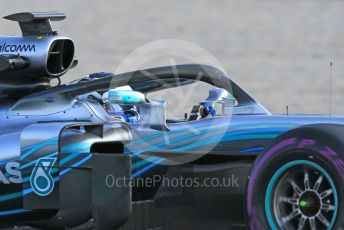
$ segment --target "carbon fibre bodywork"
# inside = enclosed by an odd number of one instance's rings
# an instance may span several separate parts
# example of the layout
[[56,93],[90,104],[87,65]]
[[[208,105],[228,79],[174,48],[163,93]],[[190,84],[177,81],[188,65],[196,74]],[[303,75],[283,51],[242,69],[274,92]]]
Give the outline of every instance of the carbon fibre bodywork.
[[[40,220],[47,227],[50,223],[44,220],[55,218],[64,226],[74,226],[87,221],[92,217],[92,192],[89,172],[93,167],[92,163],[97,153],[113,153],[132,157],[132,164],[129,168],[132,178],[145,178],[157,175],[172,175],[176,172],[192,176],[211,175],[215,177],[237,173],[241,175],[240,188],[228,191],[223,188],[204,192],[204,188],[197,191],[167,190],[158,184],[151,188],[143,187],[133,188],[133,200],[155,199],[164,212],[168,213],[164,207],[168,207],[172,204],[190,206],[189,195],[192,194],[192,207],[200,210],[222,207],[231,196],[235,198],[240,211],[247,178],[253,160],[268,147],[273,139],[290,130],[308,124],[328,123],[343,124],[343,118],[326,116],[302,116],[272,115],[217,68],[201,65],[183,65],[172,67],[163,67],[136,71],[115,76],[111,74],[95,80],[54,87],[25,97],[15,101],[7,101],[0,104],[0,140],[2,151],[0,158],[1,183],[0,198],[0,224],[5,225],[26,222],[35,223]],[[96,91],[101,92],[110,88],[128,85],[137,91],[144,93],[192,83],[194,81],[202,81],[231,92],[238,102],[229,116],[221,116],[191,121],[169,122],[165,120],[154,120],[155,116],[147,102],[147,112],[143,114],[140,123],[123,123],[114,120],[95,99],[80,97]],[[39,180],[35,181],[35,168],[45,169],[44,173],[51,176],[52,187],[48,193],[43,189],[39,194]],[[54,159],[48,168],[37,165],[40,159]],[[210,195],[200,200],[197,193]],[[208,201],[203,207],[199,209],[199,204]],[[223,222],[229,215],[223,214]],[[226,206],[229,213],[233,210]],[[221,201],[213,197],[222,197]],[[70,190],[78,196],[71,195]],[[179,74],[176,80],[175,71]],[[183,202],[178,202],[179,197]]]

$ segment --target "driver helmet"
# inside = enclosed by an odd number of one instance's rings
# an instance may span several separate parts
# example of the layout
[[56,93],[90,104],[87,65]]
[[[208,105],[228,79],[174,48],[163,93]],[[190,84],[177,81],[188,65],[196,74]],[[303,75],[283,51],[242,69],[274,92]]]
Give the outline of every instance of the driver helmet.
[[116,104],[110,104],[108,98],[108,92],[106,92],[102,95],[102,99],[104,106],[104,107],[108,114],[114,116],[123,116],[124,114],[123,110],[121,106]]
[[114,116],[119,116],[123,118],[125,122],[139,122],[140,118],[140,114],[138,113],[137,108],[135,105],[125,105],[113,104],[109,103],[109,92],[110,91],[106,92],[102,95],[102,99],[104,106],[105,109],[109,115]]

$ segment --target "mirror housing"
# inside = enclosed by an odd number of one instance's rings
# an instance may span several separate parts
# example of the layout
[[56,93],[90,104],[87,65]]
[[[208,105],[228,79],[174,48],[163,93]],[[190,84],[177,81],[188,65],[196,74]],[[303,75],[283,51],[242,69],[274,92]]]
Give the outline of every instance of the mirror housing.
[[217,103],[222,105],[222,115],[226,116],[231,114],[234,106],[236,106],[238,102],[237,101],[231,93],[226,90],[222,88],[216,88],[209,90],[209,95],[205,100],[200,103],[200,105],[207,106],[213,106]]

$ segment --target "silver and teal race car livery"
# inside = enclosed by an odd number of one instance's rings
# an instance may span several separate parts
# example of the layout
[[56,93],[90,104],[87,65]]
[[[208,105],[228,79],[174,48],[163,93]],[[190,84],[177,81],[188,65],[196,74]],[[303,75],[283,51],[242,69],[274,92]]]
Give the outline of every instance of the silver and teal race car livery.
[[273,115],[229,78],[224,72],[212,66],[197,64],[176,65],[139,70],[114,75],[106,72],[94,73],[71,83],[52,86],[51,80],[58,79],[77,64],[72,40],[57,34],[50,25],[50,20],[63,20],[65,15],[57,12],[43,13],[22,13],[11,15],[4,18],[19,22],[23,36],[0,36],[0,224],[1,228],[76,229],[260,229],[341,229],[344,225],[344,186],[344,118],[339,116]]

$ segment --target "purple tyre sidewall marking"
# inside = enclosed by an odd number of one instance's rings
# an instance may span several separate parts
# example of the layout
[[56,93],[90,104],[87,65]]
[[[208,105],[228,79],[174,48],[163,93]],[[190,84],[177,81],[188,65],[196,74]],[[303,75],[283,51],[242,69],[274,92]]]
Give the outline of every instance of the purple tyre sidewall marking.
[[[247,213],[250,218],[250,222],[249,224],[251,229],[258,229],[260,230],[265,228],[261,224],[259,220],[255,217],[256,209],[253,203],[254,188],[257,180],[258,179],[258,175],[267,160],[274,154],[280,150],[291,145],[294,145],[298,143],[298,150],[303,148],[312,146],[317,145],[317,141],[310,139],[301,139],[297,137],[292,137],[287,139],[283,140],[276,144],[269,150],[265,153],[255,166],[251,174],[247,190]],[[331,148],[323,144],[322,147],[318,152],[319,155],[321,155],[329,161],[340,174],[344,180],[344,162],[340,155],[335,151]]]

